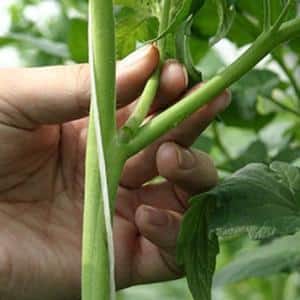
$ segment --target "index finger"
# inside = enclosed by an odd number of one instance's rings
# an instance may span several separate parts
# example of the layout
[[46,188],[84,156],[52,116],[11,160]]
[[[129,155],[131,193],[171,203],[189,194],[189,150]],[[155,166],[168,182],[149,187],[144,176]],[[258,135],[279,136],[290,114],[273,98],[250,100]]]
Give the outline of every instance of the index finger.
[[[88,64],[81,65],[61,66],[36,68],[13,68],[0,70],[0,100],[5,101],[10,110],[8,114],[18,115],[26,116],[28,125],[62,123],[83,117],[88,115],[90,100],[90,73]],[[156,68],[159,61],[159,54],[157,48],[152,44],[141,49],[128,57],[117,65],[117,96],[118,106],[123,106],[134,100],[138,96],[147,80]]]

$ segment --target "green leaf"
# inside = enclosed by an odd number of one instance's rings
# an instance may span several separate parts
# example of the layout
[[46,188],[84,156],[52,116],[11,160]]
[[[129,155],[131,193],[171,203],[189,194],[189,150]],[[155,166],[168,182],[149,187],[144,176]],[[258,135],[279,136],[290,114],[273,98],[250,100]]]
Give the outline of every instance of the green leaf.
[[190,289],[195,300],[211,300],[211,294],[212,278],[215,270],[216,256],[219,250],[217,237],[214,233],[209,234],[208,229],[208,225],[211,213],[214,203],[212,202],[200,200],[197,196],[191,200],[191,207],[184,218],[178,240],[177,249],[177,255],[178,263],[184,267]]
[[68,43],[69,51],[71,55],[71,58],[76,62],[80,63],[87,62],[88,60],[88,25],[86,20],[78,18],[75,18],[70,20],[69,30],[68,35]]
[[[234,22],[230,31],[228,37],[231,41],[240,47],[248,44],[254,42],[257,36],[261,33],[264,21],[264,14],[263,1],[257,1],[239,0],[235,1],[235,5],[237,12]],[[280,0],[272,0],[272,13],[271,11],[272,19],[273,24],[279,16],[283,8],[284,1]],[[297,12],[296,6],[291,9],[287,19],[291,19],[295,17]]]
[[117,27],[116,31],[117,35],[117,49],[124,48],[118,51],[118,55],[120,51],[122,57],[124,53],[128,54],[130,51],[134,50],[137,45],[146,41],[155,41],[165,36],[166,34],[175,33],[182,23],[184,23],[189,16],[195,14],[199,8],[200,9],[204,2],[203,0],[198,0],[197,2],[194,0],[176,0],[172,1],[172,7],[171,5],[169,26],[158,36],[158,25],[161,17],[162,5],[162,1],[156,0],[143,0],[139,1],[129,0],[115,0],[115,4],[116,4],[122,7],[117,11]]
[[193,0],[182,0],[181,3],[180,10],[179,8],[173,17],[171,13],[170,23],[167,29],[161,34],[157,37],[157,39],[161,39],[163,37],[167,34],[171,32],[175,32],[178,27],[183,23],[190,14],[190,12],[192,5]]
[[[170,24],[166,30],[160,35],[159,35],[157,39],[159,39],[166,35],[166,34],[177,31],[177,30],[184,22],[185,24],[188,17],[192,17],[190,22],[192,23],[192,20],[194,16],[203,5],[205,1],[201,0],[182,0],[180,8],[172,17],[172,13],[171,16],[171,20]],[[180,5],[179,3],[176,5]]]
[[[283,163],[281,163],[275,162],[271,164],[270,168],[276,173],[278,181],[283,184],[287,186],[288,186],[289,190],[295,195],[293,196],[298,196],[300,191],[300,169],[291,165]],[[300,203],[296,202],[297,206]]]
[[190,11],[190,13],[194,15],[197,14],[204,4],[205,2],[205,0],[193,0],[192,5]]
[[210,79],[211,78],[223,68],[224,68],[225,64],[223,60],[215,49],[211,49],[205,53],[203,57],[198,61],[197,65],[197,69],[201,70],[204,80]]
[[256,131],[263,127],[272,120],[275,114],[271,113],[266,115],[261,115],[258,111],[257,106],[258,96],[271,97],[273,90],[279,86],[281,81],[277,74],[267,70],[253,70],[232,86],[232,102],[230,107],[222,114],[222,118],[227,125],[245,128],[254,128]]
[[299,145],[295,145],[289,144],[288,145],[279,151],[272,159],[272,160],[276,161],[293,162],[300,157],[300,147]]
[[214,36],[217,31],[219,23],[218,15],[216,11],[217,10],[215,1],[206,1],[202,8],[199,12],[195,17],[193,27],[193,34],[197,36],[199,38],[208,40],[212,37]]
[[237,158],[227,162],[221,166],[222,168],[231,172],[237,171],[237,170],[250,163],[258,162],[261,163],[267,163],[269,159],[268,157],[268,153],[266,145],[262,142],[262,141],[258,140],[251,143],[242,153],[241,152]]
[[214,278],[214,286],[217,287],[236,282],[253,277],[258,277],[274,275],[274,274],[284,272],[298,271],[300,263],[300,233],[294,234],[296,235],[279,238],[266,245],[264,245],[250,251],[245,252],[219,271]]
[[4,36],[0,36],[0,46],[3,46],[9,44],[15,44],[18,46],[28,45],[28,46],[41,51],[52,56],[60,57],[61,58],[68,59],[70,55],[67,47],[65,44],[48,40],[47,39],[34,37],[28,34],[18,33],[10,33]]
[[[124,6],[130,8],[134,10],[136,14],[141,15],[145,18],[144,19],[155,17],[159,20],[161,16],[162,5],[162,1],[158,0],[141,0],[137,1],[133,0],[115,0],[115,4]],[[176,26],[183,22],[188,15],[189,15],[193,0],[172,0],[172,5],[170,13],[170,26],[165,30],[169,32],[173,31]],[[166,33],[164,31],[163,35]]]
[[230,1],[224,0],[215,0],[217,6],[217,10],[219,18],[219,25],[216,33],[214,37],[210,40],[211,45],[214,45],[226,36],[230,30],[234,20],[236,12],[234,7]]
[[215,0],[213,1],[206,1],[203,7],[200,11],[195,18],[195,22],[193,26],[193,33],[200,38],[205,39],[209,39],[211,46],[215,44],[223,38],[227,36],[232,26],[235,19],[236,13],[233,1],[223,0]]
[[273,162],[270,166],[256,163],[250,164],[234,174],[218,186],[206,194],[202,195],[203,199],[214,199],[217,203],[217,208],[211,220],[210,229],[214,232],[223,237],[244,233],[248,233],[251,239],[263,239],[279,235],[290,234],[300,230],[300,205],[299,201],[300,179],[300,169],[283,162]]
[[158,24],[157,19],[153,17],[147,17],[142,13],[137,13],[134,9],[125,7],[119,10],[115,15],[116,21],[116,38],[117,58],[119,59],[124,57],[137,48],[141,44],[147,41],[155,38],[157,34]]
[[[240,13],[237,13],[232,26],[227,36],[230,41],[239,47],[249,44],[254,42],[258,36],[259,32],[260,33],[259,29],[255,26],[246,18]],[[240,29],[243,28],[243,30]]]
[[[272,23],[274,24],[280,15],[281,15],[282,11],[284,8],[288,3],[288,1],[286,0],[272,0],[271,3],[271,11]],[[286,18],[283,20],[285,21],[289,20],[293,18],[297,15],[297,0],[292,0],[290,4],[288,12]]]
[[291,50],[293,50],[298,57],[300,57],[300,38],[295,39],[291,40],[288,44]]
[[213,147],[214,143],[213,139],[211,137],[201,134],[194,143],[193,146],[193,148],[195,148],[204,152],[209,153],[210,153]]

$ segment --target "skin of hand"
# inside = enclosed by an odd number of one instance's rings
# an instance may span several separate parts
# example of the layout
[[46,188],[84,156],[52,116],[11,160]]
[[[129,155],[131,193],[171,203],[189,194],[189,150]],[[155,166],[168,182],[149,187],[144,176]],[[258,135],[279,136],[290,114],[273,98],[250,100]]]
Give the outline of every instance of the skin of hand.
[[[0,273],[0,298],[8,300],[54,300],[80,299],[80,270],[83,198],[84,184],[84,165],[90,93],[89,70],[87,65],[24,69],[0,69]],[[224,110],[231,100],[229,94],[225,92],[210,104],[195,113],[178,127],[128,161],[123,172],[118,192],[116,213],[114,219],[114,233],[116,268],[116,282],[119,289],[138,284],[173,279],[183,275],[175,261],[176,240],[182,217],[188,206],[187,201],[190,196],[208,189],[217,183],[217,173],[208,155],[188,148],[220,111]],[[117,64],[117,79],[118,125],[121,126],[128,117],[147,80],[158,64],[159,54],[155,46],[146,46]],[[182,97],[186,91],[188,83],[185,68],[176,61],[167,61],[163,68],[160,88],[152,109],[153,116]],[[144,184],[159,175],[166,179],[158,183]]]

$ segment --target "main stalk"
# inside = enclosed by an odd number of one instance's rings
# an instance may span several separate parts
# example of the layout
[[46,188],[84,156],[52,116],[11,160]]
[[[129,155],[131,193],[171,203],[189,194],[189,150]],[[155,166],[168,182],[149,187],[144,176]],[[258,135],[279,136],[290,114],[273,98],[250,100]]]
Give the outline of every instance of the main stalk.
[[[115,89],[116,81],[115,32],[113,9],[113,0],[89,0],[89,39],[91,83],[91,108],[87,147],[85,193],[82,258],[82,300],[115,300],[114,260],[112,222],[115,205],[115,199],[119,181],[123,167],[128,156],[127,149],[120,141],[116,126],[116,93]],[[146,87],[151,87],[147,101],[142,101],[143,111],[138,110],[138,116],[142,121],[155,95],[159,84],[160,72],[160,67],[155,78]],[[163,0],[162,22],[161,31],[168,25],[168,20],[170,8],[170,0]],[[164,48],[164,42],[160,40],[160,45]]]
[[87,147],[84,212],[82,259],[82,300],[115,300],[114,261],[112,229],[112,219],[117,188],[121,172],[125,159],[123,153],[118,144],[116,125],[116,97],[115,86],[116,70],[113,4],[113,0],[89,0],[89,52],[91,80],[91,108]]

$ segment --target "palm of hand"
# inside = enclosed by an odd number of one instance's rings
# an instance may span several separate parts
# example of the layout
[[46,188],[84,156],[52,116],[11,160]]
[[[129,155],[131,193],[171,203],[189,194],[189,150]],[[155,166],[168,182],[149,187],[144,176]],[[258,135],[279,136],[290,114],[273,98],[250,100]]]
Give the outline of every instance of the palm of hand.
[[[82,207],[82,186],[84,147],[84,142],[80,135],[82,129],[79,121],[62,126],[45,126],[32,130],[26,130],[0,125],[0,139],[7,142],[0,150],[1,173],[0,196],[0,218],[2,224],[0,234],[2,267],[1,276],[4,282],[1,294],[5,295],[5,299],[50,299],[59,296],[63,298],[68,295],[59,294],[63,291],[74,290],[74,282],[79,283],[79,263],[73,263],[80,260],[80,243]],[[10,286],[17,287],[15,298],[11,298]],[[78,294],[78,286],[76,292],[68,298]]]
[[[13,142],[0,150],[1,161],[5,162],[5,173],[1,174],[4,179],[1,184],[0,191],[0,209],[2,228],[0,235],[1,250],[5,256],[5,262],[2,266],[3,274],[7,278],[6,287],[10,285],[18,286],[21,299],[51,299],[58,296],[62,299],[69,297],[73,300],[78,294],[79,286],[73,287],[74,283],[79,283],[80,272],[79,267],[81,242],[82,210],[86,120],[81,120],[68,123],[62,126],[46,126],[27,132],[17,129],[4,127],[0,131],[0,139]],[[156,269],[161,272],[161,279],[172,278],[176,272],[174,260],[166,251],[161,251],[144,237],[140,235],[135,218],[136,210],[143,202],[155,205],[150,185],[146,188],[128,188],[120,187],[118,195],[118,202],[114,228],[117,264],[117,280],[120,286],[126,286],[134,282],[153,281],[158,279]],[[164,190],[167,203],[162,205],[157,202],[156,206],[184,212],[180,202],[173,201],[172,186],[164,184],[159,189]],[[24,275],[19,279],[19,274],[24,274],[28,277],[24,280]],[[12,151],[7,151],[5,147],[11,147]],[[140,199],[145,192],[146,199]],[[32,287],[27,282],[34,282]],[[146,266],[152,266],[150,271]],[[136,185],[134,181],[132,187]],[[69,293],[73,290],[74,294]]]

